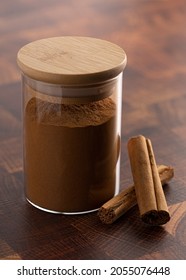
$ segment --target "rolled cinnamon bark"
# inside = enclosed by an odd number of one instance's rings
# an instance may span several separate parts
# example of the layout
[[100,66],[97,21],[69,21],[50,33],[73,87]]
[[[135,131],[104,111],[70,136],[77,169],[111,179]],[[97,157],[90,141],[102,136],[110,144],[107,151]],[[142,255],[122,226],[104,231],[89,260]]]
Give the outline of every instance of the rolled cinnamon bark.
[[162,187],[154,155],[152,145],[150,139],[146,139],[145,137],[140,135],[136,137],[131,138],[128,143],[128,150],[131,166],[132,173],[134,182],[136,195],[140,213],[141,219],[146,223],[152,225],[161,225],[167,223],[170,219],[170,217],[166,201]]
[[[106,224],[111,224],[117,220],[117,219],[123,215],[135,205],[137,204],[135,189],[134,185],[127,188],[122,191],[117,195],[108,201],[103,205],[99,208],[98,215],[101,221]],[[163,165],[158,165],[160,166],[157,166],[162,186],[166,184],[172,179],[174,175],[174,171],[172,167]]]

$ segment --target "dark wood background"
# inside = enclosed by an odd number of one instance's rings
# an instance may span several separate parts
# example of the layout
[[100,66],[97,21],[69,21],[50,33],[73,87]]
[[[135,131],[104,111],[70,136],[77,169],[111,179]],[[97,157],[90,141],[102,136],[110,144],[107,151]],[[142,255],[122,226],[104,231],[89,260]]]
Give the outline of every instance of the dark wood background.
[[[0,1],[0,259],[186,259],[186,253],[186,28],[186,8],[185,1],[179,0],[88,0],[84,1],[68,0],[30,0],[26,1],[18,0]],[[111,226],[101,224],[96,213],[77,216],[69,216],[49,214],[36,209],[27,203],[24,196],[22,152],[21,88],[19,70],[16,64],[16,54],[20,47],[29,42],[41,38],[62,35],[74,35],[91,36],[106,39],[118,44],[125,49],[128,56],[128,64],[124,74],[121,173],[121,190],[132,183],[132,179],[126,147],[126,143],[131,136],[142,134],[151,139],[156,157],[158,163],[172,165],[175,169],[175,177],[165,188],[166,197],[171,215],[171,221],[164,226],[158,227],[150,227],[143,224],[139,218],[138,208],[136,206]]]

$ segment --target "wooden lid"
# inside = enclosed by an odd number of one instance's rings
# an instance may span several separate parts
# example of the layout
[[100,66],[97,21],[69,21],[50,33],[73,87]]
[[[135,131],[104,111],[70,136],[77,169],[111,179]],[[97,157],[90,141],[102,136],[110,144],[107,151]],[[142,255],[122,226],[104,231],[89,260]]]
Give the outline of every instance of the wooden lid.
[[110,42],[104,40],[88,37],[76,37],[67,36],[63,37],[56,37],[38,40],[26,45],[19,50],[17,57],[17,62],[22,72],[33,79],[49,83],[69,85],[84,85],[98,83],[115,77],[123,71],[127,60],[126,55],[122,48]]

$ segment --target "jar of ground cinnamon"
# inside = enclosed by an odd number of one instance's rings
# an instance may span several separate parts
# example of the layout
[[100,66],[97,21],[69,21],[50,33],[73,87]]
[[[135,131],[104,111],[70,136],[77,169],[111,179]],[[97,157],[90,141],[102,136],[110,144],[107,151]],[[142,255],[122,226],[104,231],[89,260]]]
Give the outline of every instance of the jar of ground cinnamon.
[[18,51],[17,61],[22,73],[23,103],[24,168],[26,198],[31,204],[43,210],[55,213],[66,213],[70,214],[90,212],[96,210],[105,202],[118,193],[119,187],[120,159],[121,117],[122,91],[122,75],[126,62],[126,55],[122,48],[108,41],[87,37],[73,37],[68,36],[43,39],[27,44]]

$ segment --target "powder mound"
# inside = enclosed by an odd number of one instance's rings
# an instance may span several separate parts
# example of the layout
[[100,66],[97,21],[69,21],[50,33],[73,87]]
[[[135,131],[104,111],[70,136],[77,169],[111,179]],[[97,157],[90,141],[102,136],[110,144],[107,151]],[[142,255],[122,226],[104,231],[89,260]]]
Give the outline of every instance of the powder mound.
[[99,125],[108,121],[112,117],[116,114],[116,105],[111,98],[107,98],[100,100],[96,102],[92,102],[85,104],[64,104],[52,103],[34,97],[34,98],[30,99],[26,107],[26,112],[28,117],[30,117],[32,121],[36,121],[45,125],[63,126],[70,127],[76,127],[95,126]]

